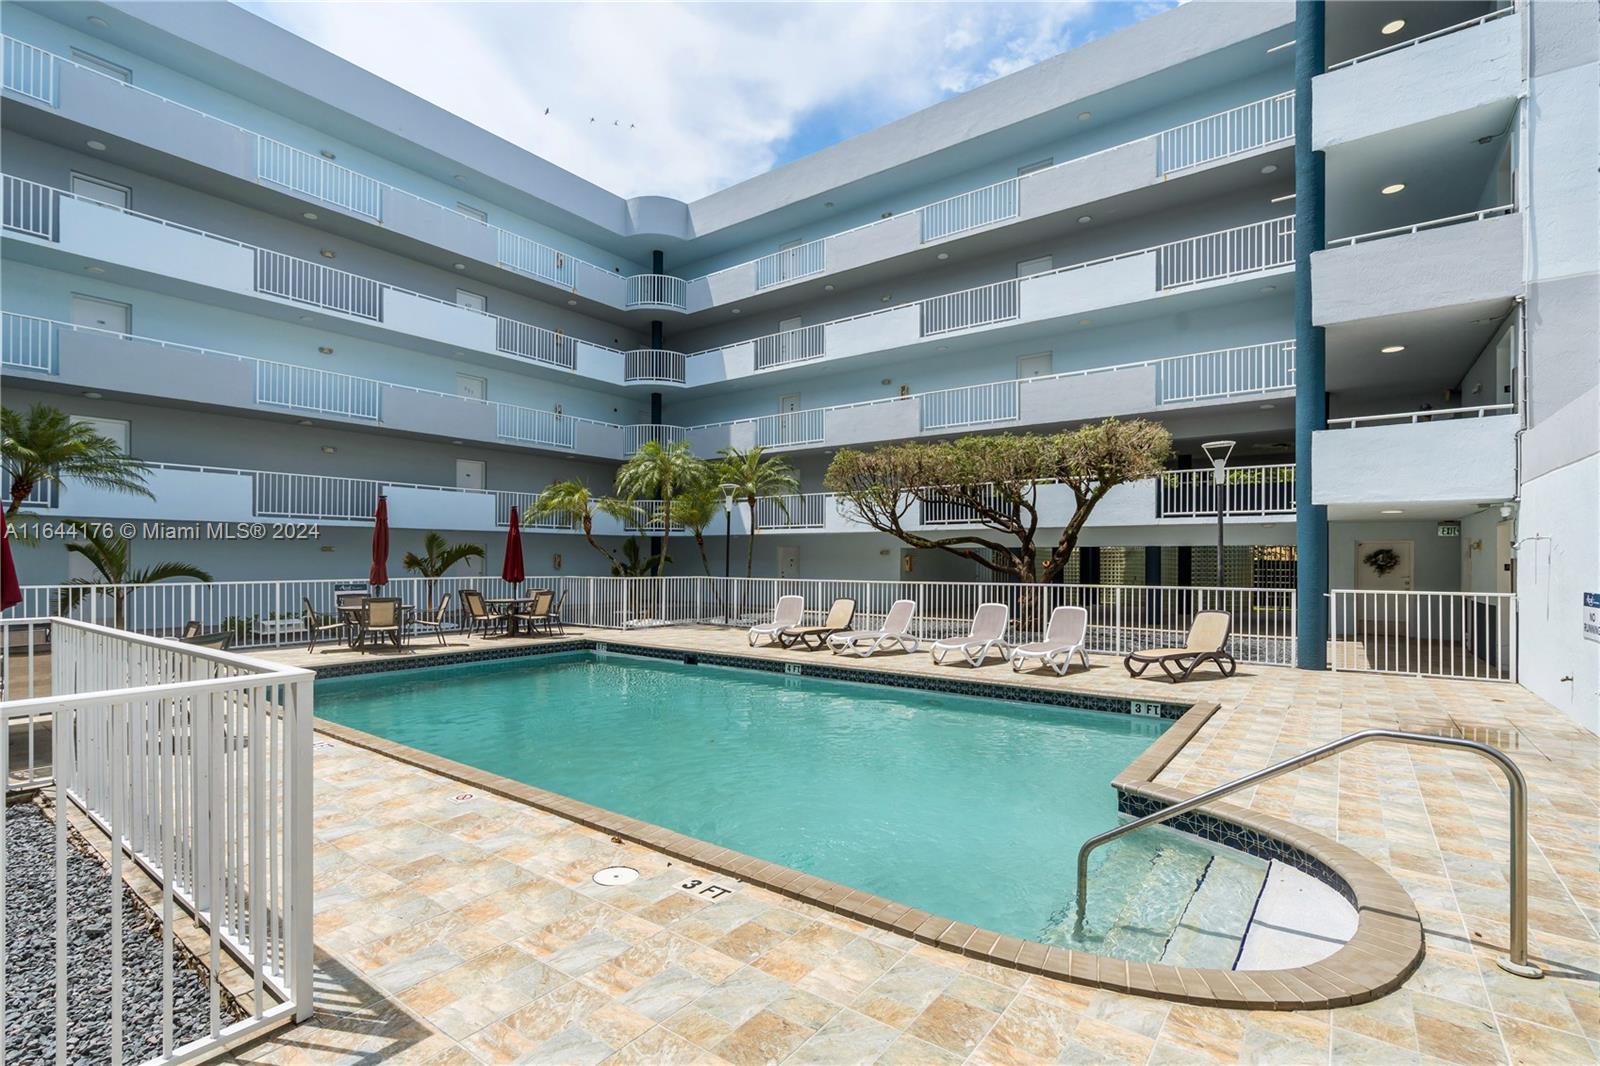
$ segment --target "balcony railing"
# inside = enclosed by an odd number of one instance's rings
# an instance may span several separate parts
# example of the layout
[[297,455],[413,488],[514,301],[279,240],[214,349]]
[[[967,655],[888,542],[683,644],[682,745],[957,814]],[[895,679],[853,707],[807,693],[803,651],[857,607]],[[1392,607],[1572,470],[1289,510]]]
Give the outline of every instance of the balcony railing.
[[774,366],[820,358],[825,355],[825,327],[818,324],[755,338],[753,342],[754,369],[760,371]]
[[1290,216],[1241,226],[1218,232],[1189,238],[1157,247],[1157,288],[1164,290],[1293,265],[1294,218]]
[[505,440],[564,448],[574,448],[574,421],[554,412],[494,402],[497,438]]
[[1409,424],[1440,422],[1488,417],[1512,413],[1517,410],[1513,403],[1460,408],[1447,408],[1353,417],[1327,420],[1327,429],[1350,429],[1376,425]]
[[3,178],[3,224],[5,229],[51,241],[57,240],[58,202],[58,189],[7,175]]
[[523,528],[552,531],[569,531],[578,528],[577,521],[573,516],[562,514],[551,514],[541,515],[536,513],[539,493],[507,490],[494,490],[496,526],[509,526],[511,508],[515,507],[518,511],[519,525]]
[[685,380],[686,360],[684,353],[660,349],[637,349],[624,352],[624,381],[630,383],[683,384]]
[[[978,510],[976,506],[963,500],[954,499],[932,492],[928,497],[919,501],[919,517],[923,525],[968,525],[977,523]],[[1010,500],[993,487],[984,487],[978,493],[978,504],[989,510],[1007,513],[1013,510]]]
[[382,220],[382,184],[372,178],[321,157],[258,134],[256,154],[257,177],[261,181],[278,185],[305,196],[378,221]]
[[1446,227],[1516,213],[1516,204],[1505,204],[1473,212],[1469,212],[1397,227],[1334,239],[1327,242],[1326,248],[1343,247]]
[[920,238],[923,243],[1014,218],[1019,215],[1020,179],[1012,178],[992,185],[960,194],[917,209],[920,220]]
[[1157,137],[1157,173],[1166,174],[1292,139],[1294,135],[1294,92],[1290,91],[1245,105],[1164,131]]
[[928,299],[918,302],[920,334],[925,337],[1014,319],[1019,316],[1019,279],[1008,280]]
[[825,434],[825,409],[813,409],[804,411],[787,412],[759,417],[754,420],[755,444],[764,448],[783,448],[823,442]]
[[819,239],[755,259],[755,286],[758,290],[822,272],[825,267],[825,239]]
[[757,497],[755,511],[755,523],[758,529],[816,529],[825,527],[828,493],[809,493],[789,495]]
[[[1231,467],[1226,470],[1221,498],[1227,515],[1270,515],[1293,514],[1295,510],[1294,464]],[[1164,518],[1216,516],[1219,496],[1214,471],[1207,469],[1164,472],[1157,480],[1157,516]]]
[[556,249],[503,229],[497,229],[497,254],[500,265],[521,274],[545,280],[568,289],[577,287],[577,260]]
[[1234,397],[1294,388],[1295,341],[1283,340],[1265,344],[1251,345],[1167,358],[1157,362],[1157,402],[1164,405]]
[[0,365],[10,368],[54,374],[57,369],[56,329],[50,320],[6,312],[0,318]]
[[648,443],[653,442],[664,447],[686,439],[688,435],[687,428],[670,425],[654,424],[636,424],[624,426],[624,447],[626,456],[632,456]]
[[575,339],[560,332],[496,316],[496,346],[498,351],[569,370],[576,369],[577,343]]
[[25,42],[9,37],[3,37],[3,89],[38,100],[50,106],[55,106],[56,64],[57,57],[51,53]]
[[924,431],[938,430],[1014,421],[1019,417],[1019,382],[1014,379],[990,383],[937,391],[918,395],[919,424]]
[[374,380],[308,367],[259,360],[256,364],[254,400],[259,404],[375,422],[381,419],[381,383]]
[[687,282],[674,276],[658,274],[630,275],[627,285],[627,308],[684,310],[686,305]]
[[1440,38],[1512,14],[1516,9],[1516,3],[1508,3],[1485,15],[1418,36],[1402,42],[1329,65],[1326,69],[1330,72],[1359,64],[1395,52],[1411,48],[1422,43]]
[[[23,506],[45,509],[54,509],[58,504],[58,485],[54,482],[40,480],[33,483],[29,492],[22,500]],[[0,471],[0,495],[7,505],[10,501],[12,486],[12,477],[9,471]]]
[[257,291],[322,308],[376,321],[382,321],[382,285],[377,281],[320,264],[258,247],[255,260],[255,287]]

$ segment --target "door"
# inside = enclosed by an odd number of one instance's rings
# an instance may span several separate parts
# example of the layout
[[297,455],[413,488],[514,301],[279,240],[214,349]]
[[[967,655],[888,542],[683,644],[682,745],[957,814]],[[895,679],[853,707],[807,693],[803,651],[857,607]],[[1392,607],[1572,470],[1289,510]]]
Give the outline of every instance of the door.
[[1017,277],[1023,277],[1048,271],[1053,269],[1053,256],[1043,256],[1019,262],[1017,266]]
[[781,579],[799,579],[799,548],[795,546],[778,546],[777,551],[777,576]]
[[131,204],[131,190],[126,186],[74,172],[71,176],[69,189],[72,193],[83,198],[121,208],[128,208]]
[[456,375],[457,393],[463,397],[478,400],[487,400],[487,383],[485,378],[459,373]]
[[1047,352],[1020,356],[1016,362],[1016,378],[1023,379],[1047,375],[1053,372],[1053,358],[1052,353]]
[[484,295],[461,289],[456,290],[456,301],[458,305],[479,312],[487,312],[487,301]]
[[124,334],[131,333],[131,305],[77,294],[71,296],[71,320],[74,324]]
[[485,461],[465,459],[456,459],[456,484],[457,488],[480,490],[484,489],[486,484],[486,466]]
[[119,450],[125,454],[129,451],[131,431],[131,424],[125,420],[80,416],[73,416],[72,420],[76,423],[86,425],[102,436],[110,439],[116,443]]
[[800,394],[793,394],[780,397],[778,401],[778,411],[779,415],[777,441],[785,444],[794,442],[798,433],[798,418],[794,416],[800,409]]
[[798,346],[801,340],[792,332],[800,329],[804,323],[801,317],[794,317],[779,321],[779,334],[777,338],[778,362],[786,362],[799,356]]
[[[1411,540],[1376,540],[1357,542],[1355,553],[1355,586],[1357,590],[1376,593],[1404,593],[1412,590],[1414,575],[1414,548]],[[1377,595],[1369,597],[1358,597],[1358,623],[1366,633],[1401,634],[1406,632],[1409,612],[1409,598],[1403,595]]]

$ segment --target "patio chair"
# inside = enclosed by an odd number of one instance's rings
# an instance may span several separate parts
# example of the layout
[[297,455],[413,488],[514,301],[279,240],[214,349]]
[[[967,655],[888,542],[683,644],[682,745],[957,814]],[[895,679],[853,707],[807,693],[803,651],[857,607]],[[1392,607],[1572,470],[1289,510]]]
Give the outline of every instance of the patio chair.
[[1053,668],[1060,677],[1069,671],[1074,654],[1080,658],[1086,670],[1090,666],[1084,646],[1088,617],[1087,610],[1079,606],[1061,606],[1053,610],[1043,639],[1018,646],[1012,651],[1010,658],[1013,671],[1020,671],[1027,660],[1036,659],[1043,665]]
[[460,594],[462,604],[467,613],[467,633],[478,632],[486,637],[491,635],[493,630],[502,624],[502,618],[489,610],[480,591],[473,589],[463,589]]
[[972,667],[981,665],[991,649],[998,648],[1005,657],[1010,647],[1004,638],[1009,618],[1009,609],[1006,604],[994,603],[979,604],[970,626],[969,633],[963,638],[935,641],[930,648],[934,664],[943,665],[945,657],[952,652],[958,652]]
[[909,629],[917,608],[916,600],[902,599],[892,603],[881,628],[843,631],[829,636],[826,641],[834,654],[843,653],[866,657],[895,644],[907,652],[916,652],[919,647],[918,640],[910,635]]
[[553,604],[549,609],[545,617],[545,624],[547,631],[565,633],[564,622],[562,614],[567,595],[567,590],[563,588]]
[[348,627],[347,621],[341,617],[337,622],[323,623],[307,597],[302,597],[304,625],[308,639],[307,652],[313,652],[318,638],[323,633],[344,632]]
[[[1231,677],[1236,671],[1236,662],[1226,649],[1231,629],[1231,615],[1222,611],[1201,611],[1195,615],[1183,648],[1162,648],[1134,651],[1125,657],[1124,664],[1131,677],[1141,677],[1151,664],[1159,665],[1171,682],[1187,681],[1198,666],[1205,662],[1215,662],[1223,677]],[[1140,668],[1133,669],[1136,662]]]
[[402,601],[396,597],[373,597],[366,600],[365,613],[361,630],[361,642],[364,647],[369,637],[391,640],[397,649],[401,648],[403,639],[402,618]]
[[201,623],[197,620],[190,620],[184,626],[180,636],[180,640],[187,640],[199,635],[202,630]]
[[803,596],[795,595],[785,595],[779,597],[774,610],[771,623],[752,625],[747,634],[747,639],[750,646],[757,646],[757,637],[764,636],[769,637],[769,642],[778,642],[781,633],[802,621],[804,606]]
[[848,629],[854,615],[855,601],[849,598],[839,598],[834,601],[821,625],[791,626],[778,635],[778,640],[786,649],[798,644],[817,650],[822,649],[829,637]]
[[225,630],[208,633],[200,633],[192,636],[180,638],[181,642],[189,645],[217,650],[227,650],[231,647],[233,639],[233,632]]
[[512,626],[522,624],[530,636],[536,626],[544,627],[548,633],[548,617],[554,593],[548,589],[537,589],[524,609],[514,611],[510,616]]
[[416,619],[412,624],[414,629],[435,632],[440,645],[446,644],[444,630],[451,602],[452,594],[447,592],[443,596],[433,617]]

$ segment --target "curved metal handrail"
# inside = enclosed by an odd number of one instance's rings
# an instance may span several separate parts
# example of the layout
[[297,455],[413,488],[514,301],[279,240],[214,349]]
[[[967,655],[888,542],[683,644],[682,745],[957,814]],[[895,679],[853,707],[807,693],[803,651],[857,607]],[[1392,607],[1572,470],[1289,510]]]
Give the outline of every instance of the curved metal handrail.
[[1089,856],[1096,848],[1135,830],[1170,819],[1232,793],[1324,759],[1346,749],[1374,741],[1454,748],[1478,753],[1496,763],[1506,775],[1509,791],[1510,878],[1509,953],[1496,961],[1501,968],[1519,977],[1538,978],[1543,971],[1527,958],[1527,833],[1526,784],[1522,773],[1508,755],[1493,746],[1470,740],[1383,729],[1370,729],[1351,734],[1159,810],[1090,838],[1080,848],[1077,859],[1077,924],[1081,930],[1086,910]]

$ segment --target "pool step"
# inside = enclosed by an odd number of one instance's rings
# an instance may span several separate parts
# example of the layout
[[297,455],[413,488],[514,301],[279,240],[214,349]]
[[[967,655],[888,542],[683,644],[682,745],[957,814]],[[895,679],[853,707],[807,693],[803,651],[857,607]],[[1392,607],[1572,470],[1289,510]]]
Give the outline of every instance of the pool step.
[[1111,957],[1153,962],[1161,958],[1188,905],[1205,879],[1214,859],[1211,855],[1181,847],[1162,847],[1158,851],[1142,883],[1126,899],[1103,943],[1103,951]]
[[1266,874],[1260,863],[1248,863],[1220,851],[1212,859],[1197,889],[1189,900],[1159,959],[1162,963],[1205,968],[1231,969],[1237,959],[1257,900],[1262,890]]

